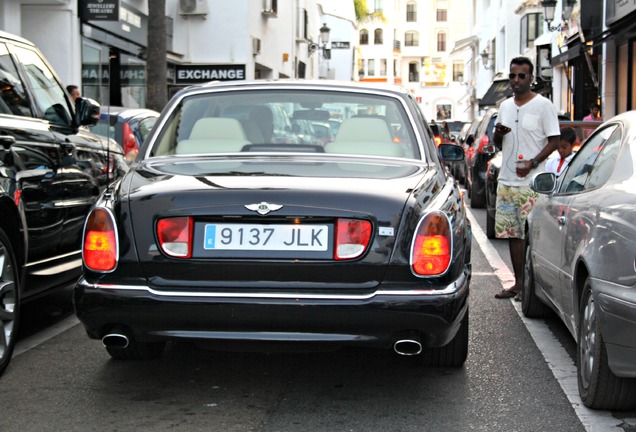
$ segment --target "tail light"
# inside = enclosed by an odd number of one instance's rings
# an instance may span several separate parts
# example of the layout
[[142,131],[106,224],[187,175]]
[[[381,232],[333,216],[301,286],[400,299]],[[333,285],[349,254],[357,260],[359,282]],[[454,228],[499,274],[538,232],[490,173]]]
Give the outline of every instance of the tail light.
[[369,244],[372,230],[372,226],[370,222],[365,220],[349,219],[338,219],[336,225],[336,243],[334,251],[334,259],[339,260],[353,259],[362,255],[366,250]]
[[483,153],[483,147],[489,145],[489,138],[487,134],[483,134],[478,147],[478,153]]
[[452,240],[450,222],[445,214],[441,212],[436,211],[427,214],[420,221],[417,228],[415,237],[413,241],[411,253],[411,268],[415,275],[420,276],[436,276],[445,273],[449,267],[451,262]]
[[87,220],[84,231],[83,256],[84,265],[89,269],[93,271],[104,272],[112,271],[116,267],[118,256],[118,244],[115,226],[114,218],[111,212],[104,208],[95,208],[90,214]]
[[436,135],[437,136],[434,136],[435,145],[438,146],[440,146],[442,141],[441,142],[441,137]]
[[139,145],[129,124],[123,122],[123,129],[122,133],[123,141],[122,147],[126,160],[131,161],[136,157],[139,151]]
[[166,254],[172,257],[183,258],[190,258],[192,253],[193,221],[191,217],[175,217],[171,218],[160,219],[157,224],[157,237],[162,251]]

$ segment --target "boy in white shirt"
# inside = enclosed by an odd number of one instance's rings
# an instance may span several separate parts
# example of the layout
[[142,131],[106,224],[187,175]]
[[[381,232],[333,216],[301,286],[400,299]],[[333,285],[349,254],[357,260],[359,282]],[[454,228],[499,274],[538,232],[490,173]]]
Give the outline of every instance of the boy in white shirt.
[[545,166],[546,171],[551,172],[558,176],[563,172],[573,157],[573,147],[577,138],[575,130],[569,126],[565,128],[561,129],[560,141],[557,149],[559,156],[548,159]]

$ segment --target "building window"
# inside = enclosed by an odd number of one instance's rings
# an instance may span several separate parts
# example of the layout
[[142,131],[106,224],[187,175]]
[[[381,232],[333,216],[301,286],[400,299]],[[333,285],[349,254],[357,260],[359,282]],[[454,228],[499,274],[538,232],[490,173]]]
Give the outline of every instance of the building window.
[[387,76],[387,59],[381,59],[380,62],[380,68],[379,75],[385,77],[383,76]]
[[440,52],[445,52],[446,50],[446,46],[447,36],[445,32],[442,31],[437,34],[437,51]]
[[405,38],[404,42],[405,46],[419,46],[419,33],[415,31],[409,31],[405,33]]
[[533,14],[528,14],[522,17],[521,22],[521,36],[520,51],[522,52],[529,48],[534,47],[534,40],[541,35],[543,28],[542,22],[543,22],[543,13],[531,13]]
[[379,45],[383,44],[383,30],[379,28],[374,31],[374,43],[375,45]]
[[452,117],[452,106],[449,104],[437,104],[437,112],[436,119],[439,120],[444,120],[451,119]]
[[368,45],[369,41],[369,35],[368,30],[364,29],[360,31],[360,45]]
[[369,76],[375,76],[375,60],[373,59],[369,59],[367,63],[368,67],[367,74]]
[[407,4],[407,8],[406,21],[409,22],[416,22],[417,20],[417,3],[412,1]]
[[461,61],[454,61],[453,64],[453,81],[457,81],[462,82],[464,81],[464,63]]
[[418,62],[412,62],[410,63],[409,64],[409,82],[419,82],[419,70],[420,66]]
[[374,5],[374,9],[375,13],[381,14],[383,11],[383,0],[375,0]]
[[436,18],[437,22],[447,22],[448,18],[447,17],[447,9],[437,9],[436,12]]

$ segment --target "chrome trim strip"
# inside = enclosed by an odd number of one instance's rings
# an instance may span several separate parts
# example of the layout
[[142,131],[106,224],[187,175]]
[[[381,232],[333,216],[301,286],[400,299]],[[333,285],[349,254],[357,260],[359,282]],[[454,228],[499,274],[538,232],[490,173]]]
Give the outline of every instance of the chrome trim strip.
[[188,297],[211,298],[252,298],[275,299],[297,299],[320,300],[366,300],[371,299],[377,296],[423,296],[446,295],[454,294],[460,290],[464,284],[460,284],[456,282],[441,290],[404,290],[396,291],[380,290],[372,293],[360,295],[313,294],[263,293],[218,292],[214,293],[208,292],[197,292],[163,291],[153,289],[147,286],[137,285],[97,284],[90,284],[82,280],[79,285],[96,289],[117,291],[115,290],[130,291],[145,291],[153,295],[164,297]]

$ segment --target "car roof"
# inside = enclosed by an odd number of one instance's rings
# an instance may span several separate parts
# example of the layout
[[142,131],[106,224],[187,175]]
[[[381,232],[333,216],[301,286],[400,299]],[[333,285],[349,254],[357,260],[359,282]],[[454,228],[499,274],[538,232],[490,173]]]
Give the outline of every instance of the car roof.
[[35,47],[35,44],[28,40],[19,36],[0,30],[0,38],[10,40]]
[[106,106],[102,105],[100,108],[100,114],[105,115],[103,114],[117,115],[123,117],[134,117],[141,114],[158,116],[161,114],[154,110],[149,109],[145,108],[130,108],[118,106]]

